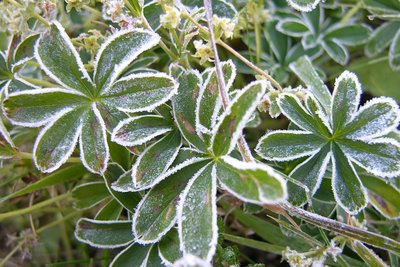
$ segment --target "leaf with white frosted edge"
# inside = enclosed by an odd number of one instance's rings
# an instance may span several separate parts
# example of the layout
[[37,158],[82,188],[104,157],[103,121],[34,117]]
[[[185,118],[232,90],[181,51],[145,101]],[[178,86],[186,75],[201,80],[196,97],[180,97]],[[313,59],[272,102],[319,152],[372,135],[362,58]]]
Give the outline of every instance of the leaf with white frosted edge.
[[[4,140],[3,136],[0,132],[0,160],[3,159],[8,159],[13,157],[16,155],[16,151],[8,142]],[[0,122],[1,124],[1,119]]]
[[262,81],[255,81],[243,88],[234,98],[221,117],[221,119],[215,127],[211,141],[211,147],[214,154],[218,156],[231,153],[230,152],[234,149],[238,139],[251,116],[253,114],[257,107],[266,90],[266,82]]
[[133,241],[133,238],[131,230],[131,221],[102,221],[89,219],[85,218],[81,218],[76,225],[75,232],[75,236],[79,241],[94,247],[101,248],[116,248],[125,246],[129,244]]
[[112,133],[115,128],[122,121],[130,117],[124,112],[119,110],[115,107],[109,107],[111,106],[106,107],[104,104],[100,103],[96,103],[96,105],[104,121],[107,131],[107,132]]
[[364,24],[351,24],[353,25],[348,25],[336,27],[332,27],[324,33],[324,39],[328,39],[341,44],[349,46],[354,46],[363,44],[367,41],[369,36],[371,32],[371,28]]
[[55,88],[47,88],[45,89],[40,89],[28,90],[10,94],[3,100],[3,107],[4,113],[10,121],[14,124],[27,127],[39,127],[51,121],[54,117],[68,109],[71,109],[88,104],[88,99],[79,94],[74,94],[73,91]]
[[[211,2],[212,6],[213,13],[219,17],[223,18],[223,17],[232,19],[236,16],[237,12],[235,8],[232,4],[227,1],[223,0],[215,0]],[[202,0],[181,0],[182,4],[188,7],[193,8],[200,8],[204,7],[204,4]]]
[[287,35],[295,37],[303,37],[305,33],[309,31],[308,27],[299,19],[295,18],[287,18],[279,21],[276,27],[277,30]]
[[[139,202],[142,198],[140,194],[135,192],[132,192],[128,190],[120,191],[122,190],[116,190],[113,185],[125,174],[125,170],[119,165],[115,163],[110,163],[107,168],[103,175],[104,181],[105,179],[105,184],[109,192],[119,204],[129,211],[129,212],[133,212]],[[127,177],[131,183],[132,181],[130,171]]]
[[5,95],[11,94],[17,92],[28,90],[37,89],[39,89],[40,88],[22,79],[17,75],[19,74],[14,74],[14,78],[7,83],[4,87]]
[[77,109],[75,110],[67,110],[59,115],[43,128],[37,137],[33,149],[33,157],[36,167],[43,172],[51,172],[59,168],[62,164],[66,162],[69,157],[72,153],[75,147],[82,128],[82,118],[86,110],[82,109]]
[[116,181],[112,183],[111,188],[116,191],[119,192],[133,192],[137,191],[137,190],[134,185],[132,179],[132,172],[133,171],[129,170],[120,175]]
[[353,120],[349,123],[346,126],[341,132],[345,138],[361,140],[368,140],[385,135],[396,129],[400,120],[400,112],[397,104],[392,98],[380,97],[378,98],[374,98],[363,105],[355,115]]
[[396,71],[399,71],[400,69],[400,29],[396,34],[391,45],[390,44],[389,55],[389,63],[392,69]]
[[104,205],[96,214],[94,219],[99,220],[107,221],[110,220],[118,220],[120,217],[123,210],[123,206],[120,205],[116,200],[112,199]]
[[[300,164],[296,166],[289,175],[289,176],[305,186],[309,191],[311,196],[314,195],[319,188],[326,170],[331,158],[330,147],[331,146],[327,145],[320,150]],[[293,204],[299,206],[307,202],[308,198],[307,193],[304,189],[293,183],[289,182],[287,186],[289,195],[288,200]]]
[[350,242],[350,246],[357,254],[367,265],[367,266],[386,267],[390,267],[371,249],[366,246],[361,242],[357,240],[355,240]]
[[132,117],[122,121],[115,127],[111,136],[111,140],[115,142],[124,146],[137,146],[149,141],[158,136],[166,133],[172,130],[171,126],[162,116],[154,115],[144,115],[142,116]]
[[112,267],[142,267],[153,266],[151,267],[164,266],[160,262],[157,253],[157,247],[153,245],[146,245],[146,246],[135,243],[133,243],[120,252],[113,260],[110,265]]
[[210,263],[215,253],[218,237],[217,214],[216,197],[217,190],[216,171],[215,167],[211,162],[198,171],[190,180],[181,195],[178,207],[178,229],[180,244],[180,248],[183,254],[192,254]]
[[148,50],[158,44],[160,37],[155,33],[137,28],[133,30],[122,30],[118,31],[112,35],[102,44],[97,53],[94,65],[94,79],[98,91],[103,92],[109,89],[109,87],[119,76],[122,72],[138,55],[147,50]]
[[171,266],[172,267],[175,261],[179,260],[182,256],[182,252],[180,250],[180,246],[178,233],[174,228],[164,236],[158,244],[158,249],[160,258],[161,258],[163,263],[167,266]]
[[137,158],[135,163],[132,168],[132,177],[135,188],[141,190],[145,189],[150,188],[155,185],[156,180],[161,174],[165,173],[174,161],[178,153],[181,146],[181,138],[177,130],[170,133],[163,138],[156,142],[150,146]]
[[[14,147],[16,147],[15,146],[7,129],[4,125],[4,124],[1,118],[0,119],[0,142],[2,142],[4,140],[9,146]],[[1,102],[1,95],[0,97],[0,104]]]
[[[315,120],[313,116],[309,112],[301,103],[298,97],[293,94],[287,93],[282,93],[279,97],[277,102],[283,114],[288,118],[296,125],[301,129],[308,132],[312,132],[317,134],[321,134],[321,126],[319,125],[318,120]],[[325,130],[323,133],[324,134]]]
[[[219,93],[217,76],[215,68],[211,68],[210,70],[207,70],[207,75],[205,80],[201,88],[197,99],[196,108],[196,127],[200,132],[204,129],[210,133],[215,125],[220,110],[222,106],[221,98]],[[225,62],[221,62],[221,66],[223,74],[224,80],[225,89],[229,91],[230,87],[231,87],[236,76],[236,68],[233,62],[230,60]]]
[[355,74],[348,71],[345,71],[336,79],[332,99],[331,119],[332,127],[334,134],[342,129],[349,122],[353,119],[357,110],[360,101],[361,91],[361,86]]
[[395,140],[387,138],[383,138],[381,139],[375,139],[364,142],[355,140],[343,139],[337,140],[337,144],[350,159],[368,172],[380,177],[395,177],[400,175],[400,144]]
[[18,64],[19,61],[24,60],[28,58],[32,58],[34,55],[34,45],[37,40],[40,36],[41,35],[36,33],[28,36],[21,41],[16,48],[14,52],[13,59],[14,62]]
[[163,73],[142,73],[140,74],[134,74],[121,78],[116,82],[106,91],[102,95],[102,102],[107,106],[115,107],[122,111],[128,112],[151,111],[170,99],[177,91],[177,84],[173,78]]
[[0,81],[2,81],[10,79],[12,77],[10,71],[9,71],[7,62],[6,57],[2,51],[0,51]]
[[288,4],[294,8],[295,9],[302,12],[309,12],[313,10],[317,6],[320,1],[321,0],[287,0]]
[[369,198],[369,202],[383,215],[387,218],[392,219],[396,219],[400,217],[400,193],[399,189],[383,180],[378,179],[374,176],[366,174],[360,174],[360,178],[363,184],[367,189]]
[[302,131],[286,130],[281,130],[268,133],[265,136],[261,137],[257,146],[256,150],[259,155],[265,159],[273,161],[288,161],[307,156],[314,154],[320,150],[327,142],[329,141],[319,136],[312,133]]
[[66,88],[77,90],[89,96],[93,94],[93,83],[88,73],[84,67],[83,63],[79,55],[65,31],[59,22],[54,21],[51,26],[50,30],[44,33],[36,43],[35,48],[35,57],[41,67],[49,77]]
[[393,36],[395,36],[398,31],[400,27],[400,22],[396,21],[389,21],[385,23],[384,23],[374,30],[374,31],[371,35],[368,42],[365,47],[365,51],[367,55],[367,56],[371,57],[377,55],[389,46],[393,40]]
[[108,191],[106,187],[103,182],[92,182],[90,183],[86,183],[78,186],[74,188],[72,192],[72,196],[74,200],[74,207],[78,209],[87,209],[93,207],[101,202],[106,198],[110,196]]
[[368,198],[366,190],[362,184],[353,166],[338,146],[333,143],[331,148],[333,153],[332,157],[332,187],[335,199],[338,204],[348,213],[353,215],[359,212],[364,209],[368,202]]
[[320,102],[322,106],[328,110],[331,105],[331,95],[329,90],[320,77],[314,68],[312,64],[310,59],[306,56],[300,58],[295,62],[289,65],[290,69],[301,79],[316,98]]
[[106,134],[106,130],[104,122],[97,108],[95,103],[93,103],[92,108],[86,115],[83,119],[82,124],[82,128],[79,141],[82,164],[90,171],[94,173],[102,174],[106,170],[109,157],[109,148],[107,142]]
[[173,114],[176,123],[183,137],[187,140],[189,144],[203,151],[206,151],[206,148],[202,140],[197,133],[196,124],[196,108],[197,100],[199,96],[200,92],[200,88],[202,83],[202,78],[199,72],[194,70],[190,70],[186,71],[182,71],[177,80],[178,84],[179,82],[178,92],[172,99]]
[[272,168],[264,164],[243,162],[228,156],[223,156],[221,161],[217,163],[217,178],[223,189],[224,189],[243,201],[258,204],[267,204],[280,202],[285,200],[287,196],[286,183],[283,177],[276,171]]
[[135,238],[135,242],[142,244],[154,243],[160,240],[162,236],[168,232],[176,222],[176,206],[178,202],[180,193],[183,191],[188,181],[198,169],[198,167],[203,166],[201,162],[196,164],[182,169],[175,173],[152,188],[144,197],[139,204],[133,216],[133,225],[132,227]]
[[334,41],[328,40],[324,40],[321,44],[323,48],[326,52],[331,58],[332,59],[338,63],[343,66],[347,64],[350,58],[349,52],[348,52],[347,48],[343,45]]
[[307,94],[304,100],[305,106],[316,122],[315,125],[319,132],[323,134],[323,136],[327,137],[331,137],[332,135],[332,128],[329,120],[329,116],[327,115],[322,107],[316,99],[312,94]]

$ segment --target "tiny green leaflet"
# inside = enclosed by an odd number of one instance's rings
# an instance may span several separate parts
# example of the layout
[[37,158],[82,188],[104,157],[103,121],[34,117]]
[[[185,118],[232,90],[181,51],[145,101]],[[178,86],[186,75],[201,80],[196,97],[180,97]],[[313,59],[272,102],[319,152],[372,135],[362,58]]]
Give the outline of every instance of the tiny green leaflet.
[[[303,184],[308,188],[308,193],[293,183],[288,183],[289,200],[295,204],[300,205],[304,204],[309,196],[316,193],[329,163],[332,167],[332,187],[336,201],[345,211],[351,214],[356,214],[364,208],[368,202],[367,192],[355,168],[355,164],[376,176],[390,178],[400,174],[400,144],[395,140],[384,136],[396,129],[400,120],[400,112],[395,101],[387,97],[374,98],[359,108],[361,92],[361,87],[356,76],[352,73],[346,71],[336,79],[334,90],[330,100],[330,110],[322,109],[320,102],[326,101],[326,86],[319,86],[316,82],[316,77],[307,77],[308,82],[315,85],[314,92],[307,95],[303,104],[295,94],[283,93],[278,97],[278,104],[283,114],[291,120],[300,130],[283,130],[270,132],[260,139],[256,150],[258,154],[266,160],[279,161],[289,161],[294,159],[305,158],[289,175]],[[302,64],[291,65],[299,74]]]
[[[121,74],[139,54],[157,45],[159,38],[157,34],[143,29],[123,30],[114,33],[102,44],[95,58],[93,79],[84,67],[81,58],[61,25],[56,21],[51,24],[51,28],[40,36],[35,46],[35,58],[44,72],[58,84],[60,88],[39,88],[9,93],[3,103],[5,113],[12,123],[23,126],[32,127],[45,126],[39,134],[34,145],[34,161],[37,168],[43,172],[51,172],[59,168],[70,156],[79,140],[80,153],[82,162],[89,171],[96,173],[102,173],[106,170],[109,157],[109,150],[106,137],[106,132],[115,127],[115,123],[128,117],[127,113],[131,112],[150,111],[168,100],[175,94],[177,85],[172,77],[162,73],[136,73],[120,78]],[[121,53],[121,46],[126,50]]]

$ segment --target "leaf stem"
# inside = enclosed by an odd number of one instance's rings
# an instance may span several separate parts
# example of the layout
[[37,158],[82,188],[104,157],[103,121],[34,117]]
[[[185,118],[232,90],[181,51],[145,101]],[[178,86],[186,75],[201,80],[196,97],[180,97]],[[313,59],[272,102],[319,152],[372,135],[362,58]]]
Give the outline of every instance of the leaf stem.
[[355,5],[353,6],[339,22],[341,24],[345,24],[356,12],[357,14],[357,12],[362,6],[362,1],[360,1]]
[[24,77],[20,77],[23,79],[32,84],[45,87],[49,87],[53,88],[58,87],[60,86],[53,83],[44,80],[34,79],[36,78]]
[[[28,159],[32,160],[33,159],[33,155],[32,153],[24,152],[18,152],[15,157],[15,158],[22,159]],[[81,161],[79,157],[71,157],[66,161],[69,163],[80,163]]]
[[274,245],[264,242],[254,240],[246,238],[228,234],[224,233],[223,235],[224,239],[238,244],[257,249],[263,251],[275,254],[282,255],[282,253],[285,249],[286,248],[280,246]]

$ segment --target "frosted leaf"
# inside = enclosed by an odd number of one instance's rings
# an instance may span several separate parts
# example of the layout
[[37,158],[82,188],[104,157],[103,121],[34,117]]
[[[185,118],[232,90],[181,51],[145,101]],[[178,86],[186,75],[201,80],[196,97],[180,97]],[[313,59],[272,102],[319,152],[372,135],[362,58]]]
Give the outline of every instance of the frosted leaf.
[[[214,0],[211,2],[212,6],[213,13],[219,17],[223,18],[227,18],[234,19],[237,14],[237,12],[235,8],[230,2],[223,0]],[[202,0],[182,0],[181,3],[187,7],[192,8],[190,9],[195,9],[204,7],[204,4]]]
[[317,6],[320,1],[321,0],[287,0],[288,4],[294,8],[295,9],[302,12],[309,12],[313,10]]
[[182,252],[180,250],[179,245],[180,247],[178,233],[176,229],[172,229],[167,235],[165,235],[159,243],[158,246],[159,257],[161,258],[162,262],[165,266],[172,267],[175,261],[179,260],[182,256]]
[[171,98],[177,91],[177,83],[168,75],[161,73],[143,73],[139,74],[132,74],[120,79],[116,82],[115,82],[111,88],[102,94],[102,102],[107,106],[111,106],[123,111],[128,112],[151,111]]
[[303,157],[312,155],[318,152],[327,142],[327,140],[316,135],[312,133],[301,131],[285,130],[280,131],[275,131],[268,133],[260,139],[258,144],[256,148],[256,152],[262,157],[268,160],[275,161],[287,161]]
[[81,218],[76,225],[75,233],[75,237],[81,242],[97,248],[115,248],[125,246],[129,244],[133,241],[133,237],[131,231],[131,221],[103,221]]
[[133,243],[120,252],[113,260],[110,264],[111,267],[117,267],[124,266],[129,263],[135,263],[135,266],[160,266],[156,245],[142,245],[135,243]]
[[92,110],[89,111],[84,118],[82,124],[82,130],[79,141],[81,157],[81,160],[85,167],[92,172],[102,174],[106,170],[109,157],[109,149],[106,136],[106,129],[105,124],[94,102],[92,105]]
[[309,30],[307,26],[301,20],[297,18],[285,18],[280,20],[276,26],[276,29],[280,32],[293,37],[303,37],[305,33],[307,33]]
[[102,182],[89,182],[75,187],[72,192],[72,196],[74,200],[73,204],[74,208],[83,210],[86,209],[91,208],[97,205],[109,196],[109,193],[104,183]]
[[37,168],[43,172],[51,172],[55,170],[65,163],[72,153],[75,147],[82,128],[82,118],[84,115],[84,109],[78,109],[74,110],[68,109],[61,113],[42,129],[37,138],[33,147],[34,161]]
[[181,138],[178,132],[174,131],[150,146],[144,151],[140,154],[132,168],[132,176],[134,187],[140,190],[150,188],[155,185],[156,180],[161,174],[165,173],[174,161],[178,154],[181,144]]
[[194,255],[210,263],[215,252],[218,236],[217,216],[216,195],[217,186],[216,175],[216,170],[214,165],[210,163],[198,171],[191,179],[182,193],[180,199],[178,206],[178,229],[181,249],[183,255],[190,254]]
[[393,70],[398,71],[400,70],[400,31],[398,31],[395,36],[389,50],[389,61],[390,65]]
[[328,55],[335,61],[343,66],[347,64],[350,58],[350,57],[349,53],[347,49],[343,44],[336,42],[333,40],[326,40],[320,44],[322,45],[322,46]]
[[11,94],[16,92],[34,89],[38,89],[38,87],[20,78],[18,74],[14,74],[14,78],[7,83],[4,87],[5,96],[6,95]]
[[111,136],[111,140],[115,142],[124,146],[133,146],[140,145],[146,142],[151,140],[156,137],[171,131],[171,127],[167,122],[162,116],[152,115],[144,115],[142,116],[132,117],[119,122],[117,126],[115,127]]
[[395,36],[399,29],[400,25],[399,21],[389,21],[387,22],[382,24],[374,30],[374,31],[371,35],[368,42],[365,47],[365,52],[367,56],[371,57],[377,55],[389,46],[393,40],[393,36]]

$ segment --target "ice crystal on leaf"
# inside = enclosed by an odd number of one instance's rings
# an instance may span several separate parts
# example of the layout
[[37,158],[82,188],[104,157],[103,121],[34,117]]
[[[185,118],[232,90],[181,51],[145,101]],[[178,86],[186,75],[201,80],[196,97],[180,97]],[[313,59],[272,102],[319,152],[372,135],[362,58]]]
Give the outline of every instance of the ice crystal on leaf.
[[61,166],[70,156],[79,140],[81,157],[82,162],[89,171],[96,173],[104,173],[109,157],[109,151],[105,132],[115,127],[117,122],[128,117],[127,112],[150,111],[168,100],[176,91],[176,84],[173,78],[167,75],[159,73],[147,73],[133,74],[120,78],[121,73],[139,54],[155,46],[159,40],[159,36],[152,32],[140,29],[120,31],[110,36],[99,49],[95,59],[93,79],[85,69],[82,61],[63,28],[58,22],[53,22],[50,30],[42,34],[35,46],[35,57],[43,71],[52,79],[59,84],[59,88],[33,88],[17,92],[10,92],[4,101],[4,112],[13,124],[31,127],[45,126],[39,134],[34,145],[34,161],[38,169],[44,172],[52,172]]
[[[341,207],[351,214],[356,214],[366,206],[368,202],[366,189],[360,179],[355,167],[357,165],[372,174],[381,177],[394,177],[400,175],[400,144],[395,140],[384,136],[397,128],[400,118],[399,110],[395,101],[389,98],[383,97],[373,99],[359,108],[361,92],[361,87],[356,76],[346,70],[337,80],[327,109],[323,109],[319,102],[327,99],[323,93],[319,95],[318,100],[310,93],[302,104],[296,95],[288,93],[279,94],[278,104],[283,114],[291,120],[301,130],[283,130],[270,132],[260,139],[256,150],[260,156],[267,160],[278,161],[288,161],[301,158],[307,158],[291,172],[290,176],[306,186],[312,194],[316,192],[327,169],[327,165],[331,162],[332,170],[332,186],[335,198]],[[307,200],[307,194],[303,189],[292,183],[288,183],[289,200],[298,205],[304,204]]]

